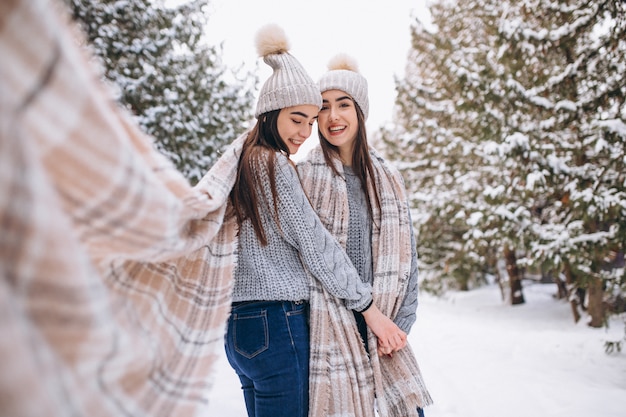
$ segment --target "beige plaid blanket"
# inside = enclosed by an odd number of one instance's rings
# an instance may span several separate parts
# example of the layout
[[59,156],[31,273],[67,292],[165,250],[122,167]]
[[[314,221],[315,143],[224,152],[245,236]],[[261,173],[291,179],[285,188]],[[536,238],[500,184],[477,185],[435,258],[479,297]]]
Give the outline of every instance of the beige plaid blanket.
[[13,417],[32,416],[186,416],[203,415],[211,382],[212,367],[223,339],[224,325],[230,304],[230,272],[233,266],[235,223],[224,219],[227,197],[232,187],[241,141],[237,141],[194,189],[186,181],[115,104],[92,70],[63,14],[45,0],[1,0],[0,13],[0,415]]
[[[346,309],[342,301],[327,293],[317,281],[312,279],[311,309],[310,417],[373,417],[375,400],[380,417],[404,417],[417,416],[417,408],[431,404],[432,400],[423,380],[417,361],[409,345],[391,356],[378,357],[376,337],[368,330],[370,353],[369,358],[363,346],[351,312]],[[384,314],[393,319],[397,313],[404,298],[410,269],[411,256],[410,229],[406,193],[403,180],[398,171],[391,169],[373,149],[371,153],[375,172],[375,179],[381,202],[380,210],[372,200],[374,225],[372,235],[374,271],[373,297],[375,303]],[[317,147],[297,166],[303,186],[324,226],[346,247],[349,213],[346,184],[344,178],[336,175],[326,166],[321,149]],[[344,172],[341,163],[336,160],[338,172]]]

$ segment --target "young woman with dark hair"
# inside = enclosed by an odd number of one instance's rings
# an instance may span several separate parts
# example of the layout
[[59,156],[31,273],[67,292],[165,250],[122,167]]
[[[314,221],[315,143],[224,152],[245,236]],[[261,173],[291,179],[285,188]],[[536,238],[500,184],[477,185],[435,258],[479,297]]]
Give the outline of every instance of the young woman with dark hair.
[[[311,150],[298,166],[301,181],[314,209],[326,227],[341,243],[359,273],[363,283],[372,286],[374,300],[384,315],[390,317],[406,335],[415,321],[417,304],[417,253],[405,187],[400,173],[368,145],[365,123],[369,112],[367,81],[357,70],[355,62],[345,54],[332,59],[329,70],[319,81],[323,102],[318,118],[319,146]],[[390,353],[381,348],[381,340],[369,331],[364,317],[358,310],[348,315],[333,296],[318,287],[311,298],[311,335],[320,333],[319,339],[329,341],[312,349],[312,358],[332,357],[331,361],[311,361],[311,392],[317,394],[311,401],[310,416],[341,415],[373,416],[376,408],[379,415],[389,417],[423,416],[423,407],[432,402],[423,380],[416,360],[409,346]],[[317,303],[317,294],[324,295],[326,303]],[[345,345],[359,345],[359,349],[340,349]],[[331,385],[344,387],[340,390],[323,389]]]

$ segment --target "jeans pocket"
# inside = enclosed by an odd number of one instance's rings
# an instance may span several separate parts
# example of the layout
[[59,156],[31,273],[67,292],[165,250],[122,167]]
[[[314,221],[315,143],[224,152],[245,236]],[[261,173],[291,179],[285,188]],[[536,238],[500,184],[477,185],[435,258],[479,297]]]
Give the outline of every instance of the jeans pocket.
[[287,317],[294,316],[296,316],[304,314],[308,314],[308,303],[300,302],[302,303],[297,303],[293,309],[286,312]]
[[269,343],[269,337],[267,317],[267,310],[263,310],[247,313],[237,313],[233,315],[233,342],[236,352],[249,359],[258,355],[268,349]]

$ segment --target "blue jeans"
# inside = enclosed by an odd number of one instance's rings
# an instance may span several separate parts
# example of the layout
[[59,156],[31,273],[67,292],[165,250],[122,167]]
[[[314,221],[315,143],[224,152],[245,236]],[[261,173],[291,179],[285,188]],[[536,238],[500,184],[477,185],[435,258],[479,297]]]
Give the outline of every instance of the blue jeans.
[[308,302],[275,301],[253,301],[233,304],[225,339],[225,348],[228,361],[239,377],[244,395],[248,417],[308,417],[309,343]]

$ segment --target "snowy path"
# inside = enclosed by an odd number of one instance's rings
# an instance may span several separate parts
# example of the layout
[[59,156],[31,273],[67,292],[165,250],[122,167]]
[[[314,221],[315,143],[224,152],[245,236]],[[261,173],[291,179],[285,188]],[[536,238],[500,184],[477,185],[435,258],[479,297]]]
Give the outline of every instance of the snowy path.
[[[600,417],[626,417],[626,352],[614,355],[605,355],[603,348],[604,340],[619,340],[623,334],[623,324],[615,320],[609,329],[590,329],[583,323],[574,324],[568,306],[553,300],[554,285],[527,284],[524,290],[527,304],[513,307],[501,304],[498,287],[492,286],[466,293],[453,293],[440,300],[426,294],[421,294],[417,322],[409,336],[435,403],[426,409],[426,417],[564,417],[577,416]],[[211,395],[209,416],[246,417],[245,409],[237,378],[224,357],[221,357]]]

